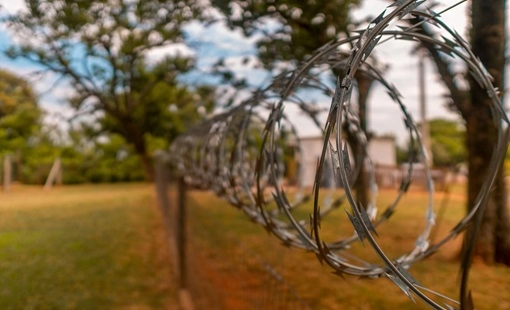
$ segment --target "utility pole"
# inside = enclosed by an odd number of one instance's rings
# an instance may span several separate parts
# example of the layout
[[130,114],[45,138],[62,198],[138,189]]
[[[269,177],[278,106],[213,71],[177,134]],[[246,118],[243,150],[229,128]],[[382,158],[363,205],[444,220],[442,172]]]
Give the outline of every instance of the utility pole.
[[426,92],[425,73],[425,69],[424,60],[426,56],[424,50],[420,48],[417,53],[419,61],[418,65],[419,83],[419,89],[420,117],[421,121],[420,126],[420,132],[423,145],[427,154],[426,160],[428,165],[431,166],[433,162],[430,139],[430,134],[427,117],[426,100]]

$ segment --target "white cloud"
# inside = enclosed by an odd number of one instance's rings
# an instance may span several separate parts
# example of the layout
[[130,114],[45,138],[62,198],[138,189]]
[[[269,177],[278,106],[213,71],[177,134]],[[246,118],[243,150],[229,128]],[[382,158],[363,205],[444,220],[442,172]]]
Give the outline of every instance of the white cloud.
[[150,65],[158,62],[162,60],[166,57],[178,57],[176,56],[185,57],[192,57],[196,56],[196,52],[185,44],[183,43],[178,43],[154,48],[148,51],[146,55],[146,58]]
[[9,14],[13,14],[25,9],[27,9],[23,0],[0,0],[0,7],[4,10]]
[[196,42],[198,44],[214,44],[215,49],[227,51],[231,54],[248,52],[253,53],[255,52],[254,42],[260,38],[256,37],[246,38],[240,30],[230,30],[226,25],[224,21],[219,21],[207,26],[196,22],[188,24],[184,29],[192,43]]

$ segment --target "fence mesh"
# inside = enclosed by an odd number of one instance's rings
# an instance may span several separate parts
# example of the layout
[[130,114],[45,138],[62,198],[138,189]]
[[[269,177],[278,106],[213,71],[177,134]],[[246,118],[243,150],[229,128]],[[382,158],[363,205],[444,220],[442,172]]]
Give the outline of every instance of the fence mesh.
[[[250,241],[245,241],[234,238],[233,234],[223,233],[225,228],[220,221],[209,214],[207,208],[199,208],[196,201],[190,201],[188,205],[189,219],[189,229],[187,249],[188,264],[187,268],[188,280],[188,287],[192,295],[197,309],[311,309],[308,305],[278,271],[276,267],[265,261],[263,257],[250,249]],[[244,224],[243,220],[236,217],[228,221],[240,221]],[[205,234],[208,238],[202,238]]]

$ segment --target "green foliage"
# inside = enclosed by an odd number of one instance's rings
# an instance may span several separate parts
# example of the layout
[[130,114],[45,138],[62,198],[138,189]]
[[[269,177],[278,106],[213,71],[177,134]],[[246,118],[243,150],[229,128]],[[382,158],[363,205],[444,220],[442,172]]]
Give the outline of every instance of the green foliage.
[[[68,139],[56,139],[51,137],[57,135],[57,130],[45,128],[41,123],[42,111],[38,108],[36,97],[29,83],[13,74],[5,71],[0,71],[0,156],[11,155],[13,166],[13,176],[14,180],[30,184],[40,184],[44,183],[56,158],[61,157],[63,169],[63,183],[68,184],[91,182],[105,182],[138,181],[143,179],[143,171],[140,165],[140,161],[133,149],[122,136],[115,133],[101,139],[90,139],[90,128],[68,130]],[[155,147],[167,147],[160,142],[167,139],[159,139],[159,144],[153,142]]]
[[[183,86],[170,84],[163,81],[157,81],[153,72],[146,72],[142,78],[146,80],[154,80],[155,85],[151,91],[144,100],[144,103],[134,107],[129,116],[123,123],[116,120],[114,116],[108,114],[100,119],[102,133],[115,133],[125,137],[129,142],[130,127],[126,126],[126,122],[135,122],[143,134],[144,140],[150,152],[152,143],[157,139],[159,148],[167,148],[174,138],[188,129],[191,125],[196,123],[203,117],[202,113],[210,112],[214,106],[214,89],[209,87],[203,86],[193,89]],[[137,94],[144,90],[133,90],[132,93]]]
[[300,61],[320,47],[335,38],[338,34],[347,32],[347,27],[351,21],[348,14],[353,5],[359,5],[360,0],[332,1],[325,0],[303,1],[296,0],[268,1],[257,1],[237,0],[233,1],[213,0],[212,3],[222,11],[227,17],[232,28],[241,28],[248,37],[262,30],[267,25],[268,18],[276,22],[275,29],[265,29],[266,31],[258,42],[259,55],[265,66],[272,67],[277,61]]
[[19,107],[27,105],[32,106],[36,106],[36,97],[34,92],[28,82],[12,73],[4,70],[0,70],[0,118],[15,112]]
[[458,122],[444,119],[434,119],[429,121],[429,125],[431,142],[431,146],[433,157],[434,165],[439,166],[449,166],[461,163],[466,160],[466,153],[464,139],[465,135],[465,131]]
[[506,176],[510,175],[510,147],[507,151],[504,162],[504,175]]
[[25,80],[7,71],[0,70],[0,153],[12,153],[16,151],[28,148],[30,140],[40,129],[40,124],[39,120],[42,114],[37,105],[37,101],[36,96],[31,87]]
[[124,138],[117,134],[110,134],[112,135],[91,141],[89,147],[85,150],[77,151],[76,144],[67,145],[60,148],[60,155],[62,159],[63,171],[63,180],[64,184],[82,183],[86,182],[99,183],[129,182],[136,181],[140,181],[144,179],[144,173],[140,164],[140,160],[134,151],[132,146],[128,144]]
[[143,180],[143,172],[141,169],[139,158],[135,155],[131,146],[127,144],[123,137],[119,135],[110,135],[107,141],[97,143],[94,156],[90,158],[85,171],[88,181],[95,182],[115,182],[136,181]]
[[[437,118],[429,121],[429,125],[431,148],[434,166],[442,167],[453,166],[465,162],[466,158],[466,153],[464,141],[465,133],[461,126],[458,122],[450,120]],[[408,144],[405,148],[397,147],[397,162],[400,164],[408,161],[408,151],[411,146]],[[418,149],[416,145],[413,145],[414,154],[418,154]],[[418,161],[418,157],[416,157],[416,161]]]
[[54,160],[59,156],[60,151],[48,137],[41,133],[41,136],[37,138],[37,143],[23,153],[22,171],[20,179],[23,183],[32,184],[44,184],[45,181],[49,173]]
[[28,158],[34,147],[41,129],[40,119],[42,115],[42,111],[38,108],[36,96],[28,82],[12,73],[6,71],[0,70],[0,158],[10,154],[13,164],[13,177],[18,180],[22,180],[26,170],[23,164]]
[[63,142],[49,138],[48,132],[42,131],[32,138],[32,144],[16,152],[12,152],[14,168],[14,179],[27,184],[44,184],[47,177],[56,158],[60,158],[62,165],[62,180],[64,184],[123,182],[140,181],[144,179],[144,173],[141,167],[139,158],[128,143],[120,135],[114,134],[98,139],[90,139],[80,130],[69,130],[70,141]]
[[[201,96],[201,90],[190,90],[178,85],[177,76],[193,67],[193,60],[179,55],[157,59],[154,55],[171,45],[183,41],[181,27],[187,22],[197,17],[201,9],[198,1],[188,0],[178,2],[154,0],[136,1],[116,1],[98,0],[90,1],[32,0],[27,3],[28,9],[8,18],[5,23],[18,39],[18,44],[10,47],[6,54],[11,57],[27,59],[65,78],[75,92],[69,103],[78,110],[98,112],[106,117],[102,120],[103,132],[113,132],[122,136],[140,157],[147,179],[151,178],[153,171],[147,147],[146,134],[171,140],[173,133],[182,131],[182,127],[191,125],[186,121],[196,118],[197,103],[204,98],[194,96],[195,92]],[[185,109],[178,117],[167,115],[168,109],[173,102],[169,100],[176,100],[179,109]],[[195,111],[192,116],[182,117],[189,110]],[[176,119],[182,123],[174,125],[168,123]],[[168,132],[168,126],[176,126],[176,130]]]
[[409,161],[409,154],[408,149],[409,151],[409,145],[405,146],[407,147],[401,147],[399,144],[398,146],[397,144],[396,149],[397,164],[401,164],[408,163]]

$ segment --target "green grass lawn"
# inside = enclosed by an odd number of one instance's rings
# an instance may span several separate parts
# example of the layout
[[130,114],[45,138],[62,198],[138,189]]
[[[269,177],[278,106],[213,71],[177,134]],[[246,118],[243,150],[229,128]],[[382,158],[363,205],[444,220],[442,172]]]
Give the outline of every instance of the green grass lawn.
[[[147,184],[118,184],[59,187],[47,192],[38,187],[14,186],[9,194],[0,193],[0,309],[177,309],[176,287],[167,242],[155,202],[153,185]],[[200,274],[198,279],[204,287],[220,296],[216,304],[202,304],[196,309],[250,309],[257,301],[266,300],[270,306],[282,294],[289,294],[262,269],[261,261],[273,267],[298,296],[314,309],[428,309],[419,300],[416,306],[388,279],[366,280],[348,276],[344,279],[332,274],[330,267],[321,265],[313,254],[283,246],[275,237],[268,234],[259,226],[248,221],[246,216],[209,192],[191,191],[188,199],[190,260],[189,268],[192,275]],[[411,249],[417,234],[423,227],[425,194],[411,191],[405,198],[390,222],[378,228],[380,245],[390,254],[398,255]],[[411,268],[411,273],[424,285],[454,298],[458,295],[458,262],[455,258],[461,242],[459,238],[444,247],[440,252]],[[478,263],[474,266],[470,284],[477,309],[510,309],[510,269],[500,266],[489,267]],[[450,198],[447,210],[436,235],[440,237],[453,227],[464,212],[464,198],[461,190]],[[344,212],[341,208],[323,222],[324,237],[331,241],[352,232]],[[394,192],[382,190],[378,199],[382,208],[391,202]],[[373,252],[369,247],[353,246],[353,252],[372,260]],[[435,197],[439,207],[442,193]],[[307,219],[308,214],[306,210],[300,215]]]
[[[209,192],[194,191],[190,193],[189,206],[191,232],[189,238],[193,246],[192,253],[199,253],[202,258],[200,265],[191,268],[207,269],[209,276],[208,281],[213,281],[213,286],[220,290],[224,287],[234,287],[240,291],[245,281],[249,282],[246,286],[252,296],[262,296],[269,290],[276,290],[265,282],[257,283],[254,279],[267,277],[258,268],[261,259],[271,265],[312,309],[429,309],[420,301],[415,305],[401,292],[399,288],[387,279],[368,280],[346,275],[344,279],[331,273],[332,269],[328,266],[320,264],[315,255],[297,249],[284,247],[274,236],[267,234],[263,228],[248,221],[246,216]],[[395,258],[410,251],[418,235],[423,230],[425,219],[426,193],[412,191],[405,196],[390,222],[378,227],[378,242],[388,254]],[[460,249],[462,236],[446,244],[439,252],[425,260],[414,265],[410,271],[417,280],[425,286],[453,298],[458,299],[459,263],[456,258]],[[490,267],[475,262],[470,279],[470,286],[477,309],[510,309],[510,268],[499,266]],[[446,234],[464,214],[464,198],[460,189],[449,198],[449,203],[435,235],[439,238]],[[342,207],[322,222],[325,239],[332,241],[343,236],[349,236],[352,230]],[[369,246],[354,245],[351,251],[371,261],[377,261],[373,251]],[[382,190],[378,200],[382,209],[393,200],[395,192]],[[444,194],[438,193],[435,197],[435,203],[439,207]],[[224,295],[226,299],[243,293],[230,292]],[[270,298],[277,299],[277,294],[272,294]],[[252,252],[259,258],[254,261]],[[242,253],[244,249],[249,249],[249,253]],[[307,219],[307,210],[302,218]]]
[[94,185],[58,187],[46,192],[40,187],[14,186],[10,192],[0,194],[0,309],[176,309],[176,291],[168,247],[155,203],[153,186],[149,184],[118,184],[114,185]]

